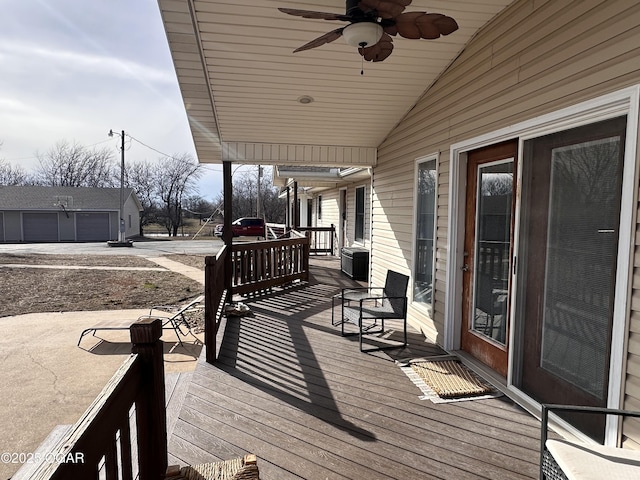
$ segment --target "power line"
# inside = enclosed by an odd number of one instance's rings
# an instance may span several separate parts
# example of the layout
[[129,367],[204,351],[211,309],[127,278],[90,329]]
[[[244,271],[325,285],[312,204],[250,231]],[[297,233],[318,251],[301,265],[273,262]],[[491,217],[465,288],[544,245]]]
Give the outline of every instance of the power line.
[[94,147],[101,144],[108,142],[109,142],[113,139],[109,138],[108,139],[100,141],[100,142],[95,143],[91,145],[86,146],[85,148],[89,148]]
[[129,134],[127,134],[131,139],[135,141],[149,149],[166,157],[172,158],[172,155],[167,154],[156,149],[148,145],[134,137]]

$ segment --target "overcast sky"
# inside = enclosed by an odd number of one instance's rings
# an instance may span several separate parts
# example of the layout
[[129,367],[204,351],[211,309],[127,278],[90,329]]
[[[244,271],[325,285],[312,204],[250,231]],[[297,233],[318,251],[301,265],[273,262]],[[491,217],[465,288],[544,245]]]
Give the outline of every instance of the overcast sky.
[[[62,139],[89,147],[113,146],[115,158],[119,159],[119,138],[108,139],[109,129],[119,132],[123,130],[134,138],[160,152],[168,154],[188,152],[196,156],[156,0],[2,0],[2,25],[0,35],[0,157],[29,170],[37,164],[36,152],[44,153]],[[204,198],[213,199],[222,189],[221,166],[207,166],[199,191]],[[131,142],[125,153],[125,160],[156,159],[162,155],[136,142]]]

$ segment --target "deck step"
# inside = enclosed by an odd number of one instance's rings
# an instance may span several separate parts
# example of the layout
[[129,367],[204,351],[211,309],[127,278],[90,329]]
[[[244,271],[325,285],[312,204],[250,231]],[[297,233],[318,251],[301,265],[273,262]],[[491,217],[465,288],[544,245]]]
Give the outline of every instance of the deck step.
[[[51,452],[73,425],[56,425],[42,443],[38,447],[34,453],[33,458],[44,457],[47,453]],[[43,462],[44,458],[40,463],[24,463],[21,467],[11,478],[11,480],[29,480],[35,471]]]

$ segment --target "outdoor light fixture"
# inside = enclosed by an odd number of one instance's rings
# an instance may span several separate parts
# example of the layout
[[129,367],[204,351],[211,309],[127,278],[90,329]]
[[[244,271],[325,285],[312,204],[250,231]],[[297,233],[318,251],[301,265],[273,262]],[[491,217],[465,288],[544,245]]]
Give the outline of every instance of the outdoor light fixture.
[[349,25],[343,29],[342,34],[347,44],[348,44],[354,47],[358,47],[362,48],[375,45],[381,39],[383,32],[383,28],[379,24],[370,22],[358,22]]

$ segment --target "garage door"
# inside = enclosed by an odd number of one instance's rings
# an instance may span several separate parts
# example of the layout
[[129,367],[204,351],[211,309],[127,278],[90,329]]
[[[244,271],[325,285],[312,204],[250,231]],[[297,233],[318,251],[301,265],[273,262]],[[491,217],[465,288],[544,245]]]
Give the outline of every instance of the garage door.
[[106,241],[110,240],[109,213],[76,213],[76,237],[77,241],[89,242],[96,241]]
[[4,234],[4,214],[0,212],[0,242],[4,242],[5,241]]
[[23,222],[24,242],[56,242],[59,240],[58,225],[58,213],[23,213]]

